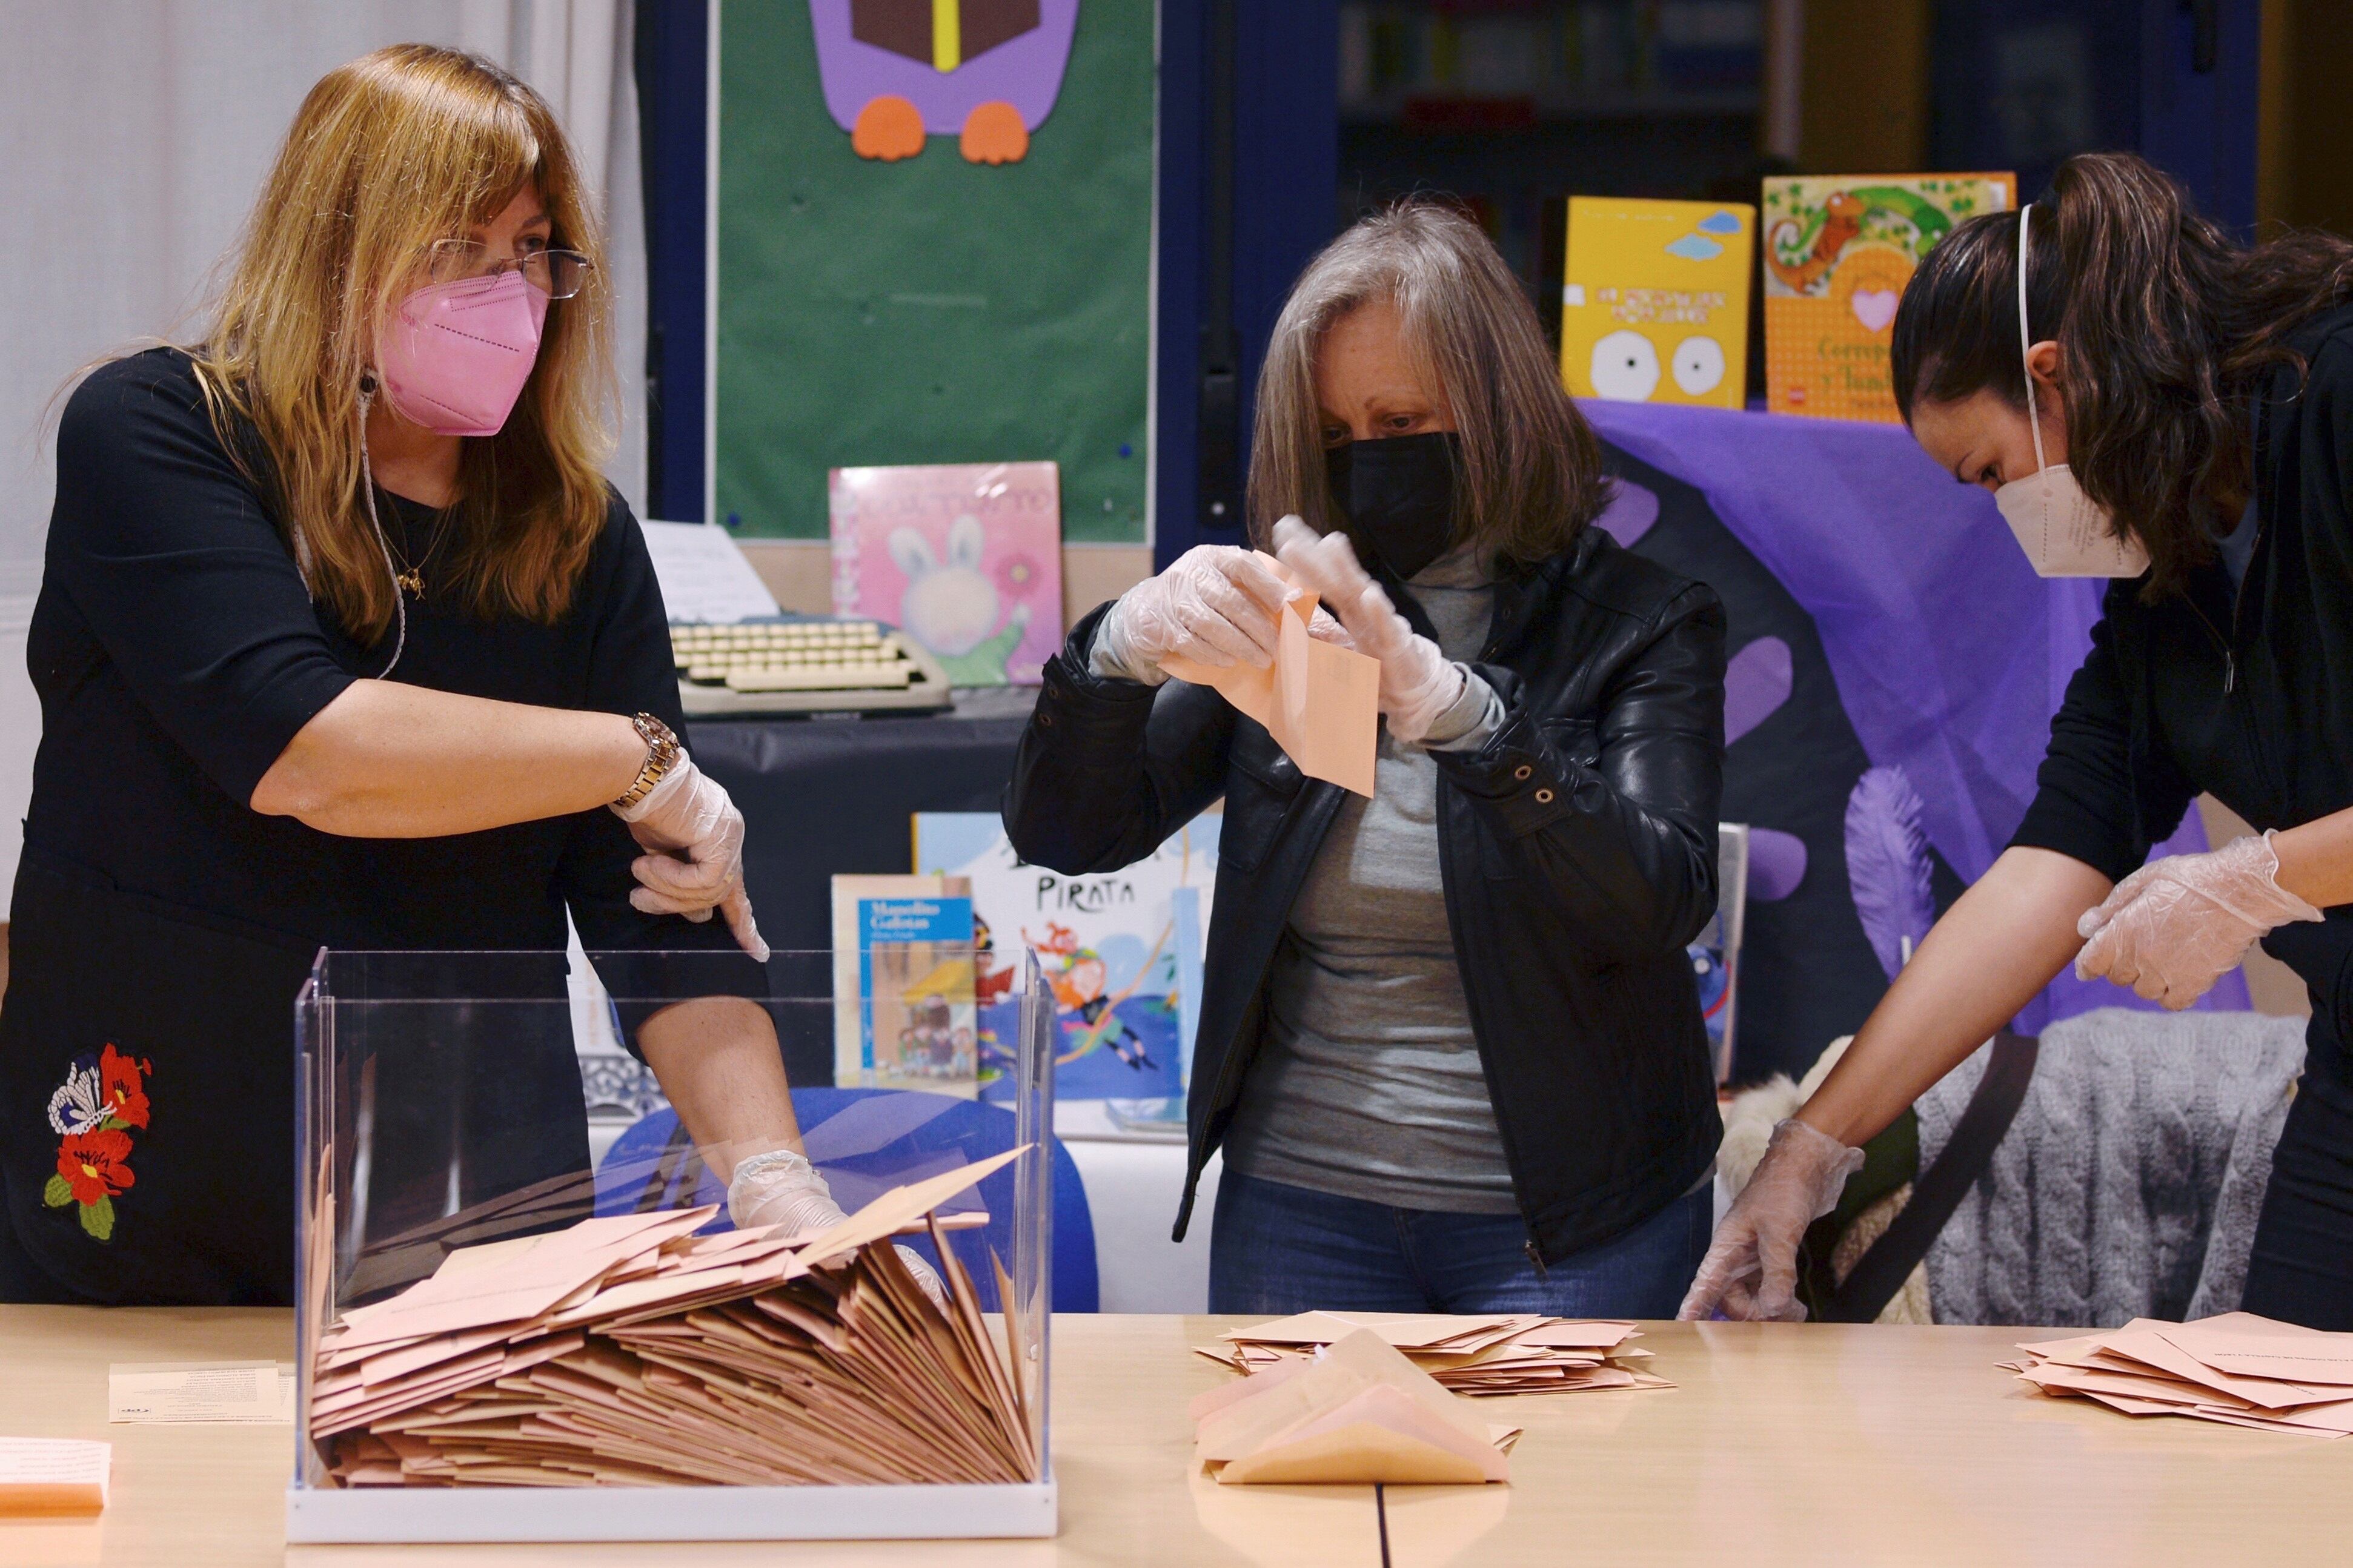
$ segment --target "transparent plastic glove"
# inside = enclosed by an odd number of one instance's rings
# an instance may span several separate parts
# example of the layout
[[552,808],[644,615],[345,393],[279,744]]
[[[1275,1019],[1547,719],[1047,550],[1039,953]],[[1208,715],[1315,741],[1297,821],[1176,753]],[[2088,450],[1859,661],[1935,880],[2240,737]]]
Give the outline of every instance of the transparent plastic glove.
[[1360,652],[1381,661],[1379,705],[1396,739],[1410,745],[1425,740],[1435,722],[1461,699],[1466,687],[1465,673],[1430,639],[1418,635],[1357,560],[1347,538],[1338,531],[1318,535],[1300,519],[1293,515],[1278,521],[1273,534],[1277,558],[1321,597],[1320,608],[1329,608]]
[[1110,666],[1139,678],[1174,653],[1218,668],[1245,664],[1264,668],[1271,662],[1276,647],[1279,614],[1293,591],[1253,552],[1238,547],[1203,545],[1188,551],[1163,572],[1126,591],[1106,615],[1097,632],[1097,647]]
[[1811,1221],[1831,1212],[1848,1178],[1863,1164],[1863,1153],[1794,1118],[1778,1122],[1749,1182],[1732,1203],[1677,1313],[1679,1321],[1701,1320],[1715,1312],[1736,1321],[1803,1321],[1807,1310],[1796,1299],[1798,1246]]
[[[832,1198],[828,1185],[805,1156],[794,1151],[780,1149],[749,1156],[737,1164],[728,1188],[729,1216],[740,1230],[778,1226],[786,1235],[803,1236],[831,1228],[847,1217]],[[934,1306],[946,1310],[945,1293],[938,1275],[921,1256],[904,1246],[896,1247],[899,1256]]]
[[1355,641],[1344,626],[1319,603],[1309,621],[1308,633],[1311,638],[1352,651],[1357,651]]
[[629,901],[643,913],[682,915],[697,921],[709,920],[713,908],[721,911],[744,951],[763,963],[770,956],[767,944],[760,938],[743,882],[742,858],[745,824],[723,787],[707,778],[682,752],[678,764],[636,806],[611,808],[628,824],[633,837],[649,853],[633,862],[632,870],[641,886],[632,890]]
[[2282,922],[2323,920],[2323,912],[2277,885],[2278,858],[2268,833],[2238,838],[2220,849],[2202,854],[2168,857],[2145,866],[2117,884],[2105,901],[2081,917],[2077,932],[2090,940],[2076,958],[2075,973],[2084,980],[2102,975],[2175,1011],[2189,1006],[2242,959],[2252,944]]

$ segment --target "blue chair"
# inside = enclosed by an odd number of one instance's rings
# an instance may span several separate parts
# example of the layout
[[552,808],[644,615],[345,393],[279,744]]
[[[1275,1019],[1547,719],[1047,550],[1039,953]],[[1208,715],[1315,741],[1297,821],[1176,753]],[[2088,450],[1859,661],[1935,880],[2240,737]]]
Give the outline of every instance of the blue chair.
[[[918,1091],[814,1087],[791,1090],[806,1148],[845,1212],[853,1212],[888,1189],[1001,1153],[1013,1146],[1017,1120],[1008,1107]],[[666,1108],[641,1118],[612,1145],[596,1169],[596,1213],[600,1215],[725,1203],[724,1189],[700,1158],[673,1111]],[[1091,1213],[1078,1167],[1057,1138],[1050,1141],[1053,1168],[1052,1309],[1057,1311],[1098,1311],[1100,1296]],[[984,1310],[1000,1310],[991,1251],[1011,1267],[1012,1166],[991,1174],[940,1212],[987,1210],[987,1226],[948,1233],[960,1260],[976,1283]],[[901,1238],[937,1266],[928,1237]],[[730,1230],[723,1210],[705,1231]]]

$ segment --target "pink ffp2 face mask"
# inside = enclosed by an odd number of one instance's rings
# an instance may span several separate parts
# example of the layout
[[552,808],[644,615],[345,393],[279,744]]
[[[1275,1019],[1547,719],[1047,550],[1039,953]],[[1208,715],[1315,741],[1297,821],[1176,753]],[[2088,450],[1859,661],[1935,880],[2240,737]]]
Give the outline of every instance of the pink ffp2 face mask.
[[379,368],[385,395],[401,416],[443,435],[492,437],[503,426],[535,363],[550,296],[511,268],[487,279],[476,279],[427,286],[408,295],[396,306],[378,342]]

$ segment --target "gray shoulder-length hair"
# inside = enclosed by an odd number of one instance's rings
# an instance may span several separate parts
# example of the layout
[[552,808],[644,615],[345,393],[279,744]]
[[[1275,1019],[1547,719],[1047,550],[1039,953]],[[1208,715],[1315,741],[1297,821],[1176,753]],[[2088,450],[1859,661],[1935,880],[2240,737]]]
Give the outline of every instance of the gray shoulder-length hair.
[[1322,338],[1333,324],[1362,303],[1387,300],[1399,313],[1404,352],[1430,390],[1442,393],[1457,424],[1463,470],[1458,486],[1454,541],[1482,540],[1493,558],[1533,564],[1563,551],[1600,510],[1605,499],[1598,440],[1561,384],[1534,310],[1514,278],[1480,227],[1457,212],[1429,201],[1408,201],[1362,219],[1322,251],[1302,274],[1277,321],[1259,382],[1247,498],[1253,535],[1263,543],[1277,518],[1294,512],[1323,532],[1342,526],[1327,484],[1314,363]]

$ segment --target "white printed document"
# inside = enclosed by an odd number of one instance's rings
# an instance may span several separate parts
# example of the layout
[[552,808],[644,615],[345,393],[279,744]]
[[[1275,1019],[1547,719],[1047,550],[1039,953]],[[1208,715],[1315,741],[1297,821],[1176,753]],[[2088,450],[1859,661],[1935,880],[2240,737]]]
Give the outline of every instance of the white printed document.
[[0,1437],[0,1517],[30,1517],[95,1514],[102,1510],[108,1500],[111,1446],[106,1442],[60,1438]]
[[272,1423],[291,1420],[294,1378],[281,1373],[273,1361],[218,1363],[114,1363],[109,1367],[110,1421],[116,1423]]
[[779,615],[777,603],[727,530],[719,526],[649,521],[641,524],[670,622],[729,623]]

